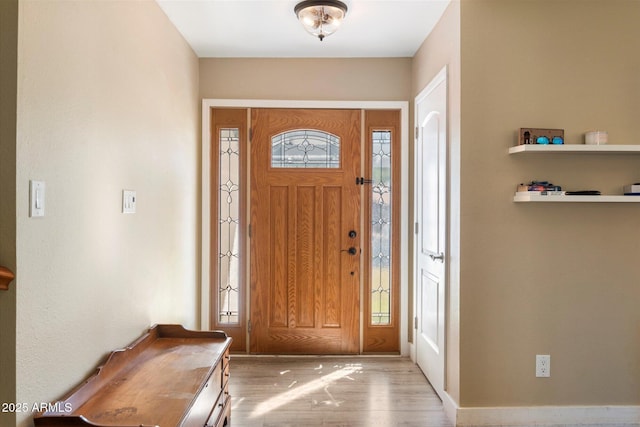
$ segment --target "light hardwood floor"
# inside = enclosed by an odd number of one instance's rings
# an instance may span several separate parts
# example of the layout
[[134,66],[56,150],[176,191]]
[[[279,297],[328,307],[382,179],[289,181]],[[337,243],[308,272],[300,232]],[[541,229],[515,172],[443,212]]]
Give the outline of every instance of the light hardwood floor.
[[279,427],[290,426],[313,427],[318,426],[373,427],[411,426],[416,427],[452,427],[447,419],[441,402],[418,367],[407,358],[393,357],[268,357],[232,356],[231,364],[230,391],[232,398],[231,427]]

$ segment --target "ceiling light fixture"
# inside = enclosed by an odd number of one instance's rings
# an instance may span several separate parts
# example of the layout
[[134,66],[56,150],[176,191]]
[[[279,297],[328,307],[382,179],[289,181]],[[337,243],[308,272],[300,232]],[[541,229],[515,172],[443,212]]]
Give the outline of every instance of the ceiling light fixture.
[[335,32],[339,27],[347,12],[347,5],[341,1],[335,0],[306,0],[297,4],[294,9],[296,15],[304,27],[306,31],[322,40],[327,36]]

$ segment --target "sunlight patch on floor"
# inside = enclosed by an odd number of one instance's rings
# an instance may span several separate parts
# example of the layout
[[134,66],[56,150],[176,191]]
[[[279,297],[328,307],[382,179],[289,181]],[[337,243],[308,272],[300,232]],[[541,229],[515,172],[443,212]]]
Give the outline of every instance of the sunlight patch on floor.
[[[347,366],[302,385],[292,388],[298,381],[293,381],[289,386],[290,390],[272,397],[265,401],[257,405],[250,415],[250,418],[258,418],[272,411],[288,404],[315,391],[322,389],[330,396],[330,400],[322,403],[331,404],[340,404],[333,399],[328,390],[330,385],[341,379],[353,379],[349,376],[362,370],[362,366],[358,364]],[[290,371],[282,371],[281,375],[288,372]],[[317,370],[321,369],[322,365],[315,369]]]

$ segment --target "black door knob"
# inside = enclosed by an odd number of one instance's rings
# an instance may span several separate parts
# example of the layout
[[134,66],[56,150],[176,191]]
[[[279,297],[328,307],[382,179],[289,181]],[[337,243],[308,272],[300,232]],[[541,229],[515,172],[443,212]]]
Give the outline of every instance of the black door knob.
[[348,234],[348,235],[350,238],[354,238],[357,237],[357,232],[354,230],[350,230]]
[[357,254],[357,248],[353,247],[348,248],[350,249],[342,250],[342,252],[347,252],[352,256]]

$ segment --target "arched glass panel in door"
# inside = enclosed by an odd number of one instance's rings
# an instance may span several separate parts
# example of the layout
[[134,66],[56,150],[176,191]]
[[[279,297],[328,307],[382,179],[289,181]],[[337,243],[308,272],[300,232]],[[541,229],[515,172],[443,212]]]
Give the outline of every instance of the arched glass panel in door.
[[281,133],[272,137],[271,158],[271,167],[276,168],[340,168],[340,137],[327,132],[310,129],[300,129]]

